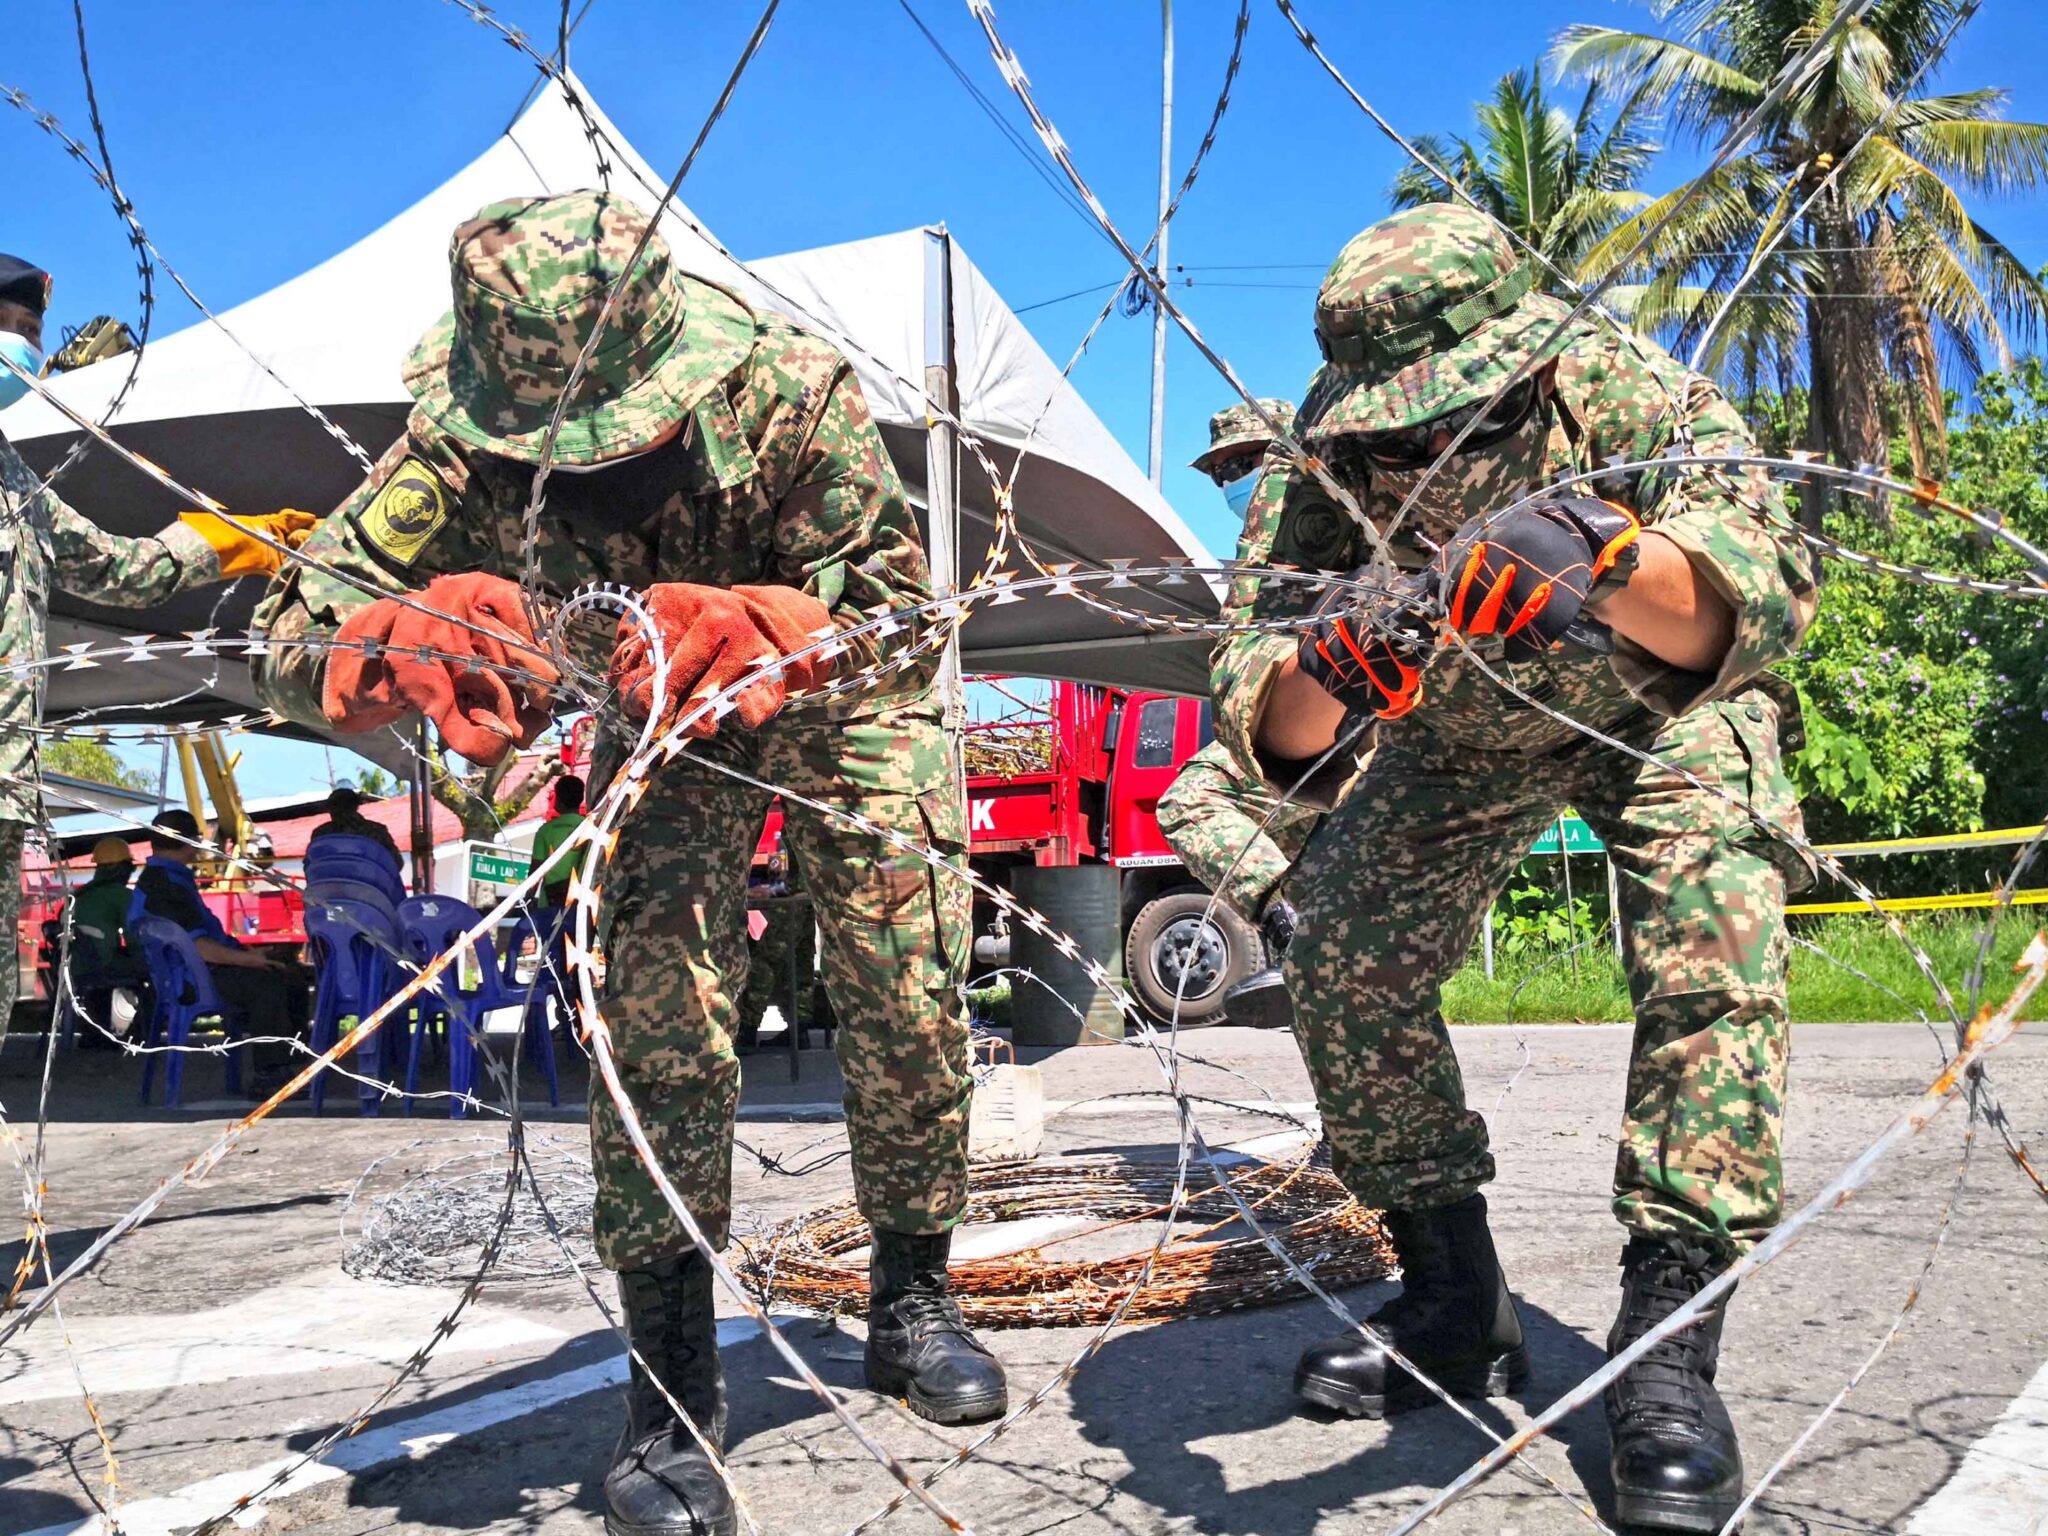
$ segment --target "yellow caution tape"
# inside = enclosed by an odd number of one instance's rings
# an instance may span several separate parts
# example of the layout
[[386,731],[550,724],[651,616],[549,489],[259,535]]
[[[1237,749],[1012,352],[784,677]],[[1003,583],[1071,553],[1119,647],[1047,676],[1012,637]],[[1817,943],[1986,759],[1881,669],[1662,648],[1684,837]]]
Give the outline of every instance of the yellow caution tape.
[[1999,829],[1925,837],[1815,845],[1817,851],[1839,857],[1851,857],[1867,855],[1934,852],[2026,843],[2042,832],[2039,824],[2033,826]]
[[[1988,908],[1998,905],[1997,894],[1964,892],[1922,897],[1880,899],[1876,904],[1879,909],[1891,913]],[[1870,904],[1852,900],[1789,905],[1785,910],[1788,915],[1870,914]],[[2009,904],[2013,906],[2031,906],[2048,904],[2048,887],[2016,891]]]

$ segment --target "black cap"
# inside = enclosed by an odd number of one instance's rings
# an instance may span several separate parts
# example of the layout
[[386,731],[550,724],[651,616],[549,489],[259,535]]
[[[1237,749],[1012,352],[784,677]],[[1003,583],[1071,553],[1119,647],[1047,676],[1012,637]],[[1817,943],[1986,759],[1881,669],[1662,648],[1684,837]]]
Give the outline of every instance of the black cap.
[[151,842],[154,847],[179,846],[198,841],[201,834],[199,823],[188,810],[172,808],[159,813],[151,823]]
[[0,301],[18,303],[32,310],[40,317],[47,309],[52,282],[49,272],[19,258],[0,252]]

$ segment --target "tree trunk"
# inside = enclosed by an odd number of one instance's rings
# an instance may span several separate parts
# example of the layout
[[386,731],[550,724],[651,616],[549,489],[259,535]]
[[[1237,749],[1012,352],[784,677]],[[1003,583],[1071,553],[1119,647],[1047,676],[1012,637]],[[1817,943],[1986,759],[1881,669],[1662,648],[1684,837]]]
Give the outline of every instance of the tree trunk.
[[[1810,355],[1817,396],[1824,378],[1826,409],[1822,415],[1827,453],[1837,465],[1847,468],[1888,465],[1888,440],[1884,409],[1885,372],[1880,301],[1869,296],[1878,291],[1879,274],[1869,251],[1860,248],[1865,237],[1860,225],[1840,212],[1838,194],[1831,190],[1823,195],[1820,214],[1809,225],[1823,254],[1825,286],[1814,294],[1810,306]],[[1874,507],[1881,525],[1890,521],[1882,505]]]
[[[1809,298],[1807,333],[1809,367],[1807,410],[1802,447],[1817,460],[1826,461],[1829,457],[1826,421],[1829,413],[1829,381],[1819,359],[1816,338],[1816,302]],[[1834,482],[1814,474],[1801,482],[1799,519],[1807,530],[1817,533],[1822,531],[1833,503]]]
[[435,750],[429,758],[430,788],[435,799],[454,814],[460,821],[465,841],[495,842],[502,829],[489,794],[449,770],[439,750]]
[[512,793],[500,803],[496,792],[521,760],[517,754],[510,754],[495,767],[478,771],[465,778],[452,773],[437,750],[430,759],[430,785],[435,798],[459,818],[465,839],[492,843],[502,835],[505,821],[523,811],[539,791],[565,771],[558,757],[537,764]]

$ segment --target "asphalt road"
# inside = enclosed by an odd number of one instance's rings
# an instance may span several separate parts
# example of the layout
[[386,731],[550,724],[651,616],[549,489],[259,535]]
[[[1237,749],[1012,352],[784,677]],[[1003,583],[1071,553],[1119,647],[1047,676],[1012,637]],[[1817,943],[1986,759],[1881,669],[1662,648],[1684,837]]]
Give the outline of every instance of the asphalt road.
[[[338,1215],[364,1166],[393,1151],[392,1171],[489,1146],[491,1123],[292,1114],[270,1126],[64,1293],[63,1333],[50,1318],[0,1350],[0,1536],[75,1530],[114,1489],[130,1536],[191,1528],[370,1402],[430,1333],[455,1290],[357,1281],[343,1274]],[[1287,1388],[1295,1353],[1333,1326],[1317,1305],[1303,1303],[1116,1332],[1031,1416],[936,1490],[976,1532],[1097,1536],[1192,1532],[1279,1536],[1383,1530],[1486,1449],[1480,1434],[1439,1407],[1379,1425],[1297,1412]],[[1749,1531],[1989,1536],[2048,1528],[2048,1210],[1988,1133],[1980,1135],[1939,1261],[1897,1343],[1764,1499]],[[571,1280],[492,1285],[424,1369],[319,1466],[245,1518],[266,1533],[597,1532],[595,1489],[616,1432],[617,1347]],[[1536,1350],[1536,1377],[1516,1401],[1484,1405],[1481,1416],[1504,1433],[1597,1365],[1614,1306],[1619,1236],[1606,1202],[1627,1038],[1620,1028],[1534,1027],[1518,1039],[1502,1028],[1456,1031],[1473,1101],[1492,1108],[1501,1177],[1492,1192],[1495,1229]],[[1730,1316],[1721,1374],[1754,1476],[1789,1445],[1887,1331],[1908,1299],[1957,1178],[1966,1119],[1954,1109],[1885,1164],[1867,1190],[1740,1291]],[[745,1325],[733,1323],[728,1350],[734,1470],[765,1533],[845,1532],[888,1499],[894,1486]],[[60,1263],[221,1128],[229,1105],[136,1118],[132,1070],[99,1054],[63,1058],[48,1146],[49,1219]],[[1920,1026],[1806,1026],[1796,1032],[1787,1155],[1789,1199],[1803,1203],[1933,1077],[1937,1050]],[[1158,1087],[1157,1065],[1139,1048],[1095,1047],[1043,1059],[1056,1150],[1170,1150],[1174,1118],[1159,1098],[1096,1098]],[[839,1137],[829,1061],[814,1053],[794,1086],[776,1055],[754,1059],[742,1136],[768,1154],[829,1151]],[[860,1328],[793,1317],[787,1335],[873,1432],[913,1467],[928,1468],[964,1441],[860,1390]],[[1186,1045],[1241,1075],[1191,1066],[1188,1087],[1218,1098],[1304,1105],[1310,1093],[1290,1039],[1221,1030],[1188,1034]],[[1430,1530],[1522,1536],[1596,1529],[1567,1499],[1505,1474],[1448,1511]],[[790,1178],[741,1156],[735,1182],[744,1222],[764,1225],[844,1195],[845,1160]],[[1993,1061],[1992,1081],[2019,1135],[2048,1144],[2048,1044],[2024,1035]],[[1532,1459],[1566,1488],[1606,1508],[1605,1431],[1598,1410],[1574,1416]],[[1085,1329],[1021,1329],[989,1336],[1020,1388],[1048,1381],[1089,1342]],[[14,1128],[33,1118],[37,1044],[15,1039],[0,1057],[0,1099]],[[1280,1121],[1204,1107],[1212,1139],[1271,1147]],[[119,1453],[112,1485],[61,1341],[67,1331]],[[538,1140],[573,1154],[582,1136],[570,1110],[539,1114]],[[187,1099],[215,1092],[217,1067],[194,1067]],[[908,1508],[887,1529],[936,1529],[930,1515]],[[1370,1308],[1385,1285],[1349,1293],[1354,1307]]]

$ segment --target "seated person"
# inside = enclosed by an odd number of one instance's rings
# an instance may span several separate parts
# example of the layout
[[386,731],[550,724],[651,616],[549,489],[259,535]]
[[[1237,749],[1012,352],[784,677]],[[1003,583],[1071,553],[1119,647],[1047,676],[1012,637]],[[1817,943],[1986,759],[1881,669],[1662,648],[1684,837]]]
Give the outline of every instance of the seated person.
[[100,838],[93,848],[94,873],[89,881],[71,896],[69,918],[71,934],[70,962],[73,987],[81,992],[98,991],[139,982],[146,977],[140,956],[126,948],[123,931],[130,901],[129,883],[136,870],[129,844],[121,837],[110,835]]
[[402,870],[403,866],[399,849],[389,830],[380,823],[363,815],[360,809],[364,799],[353,783],[342,779],[331,791],[326,803],[330,819],[311,830],[309,842],[329,836],[342,835],[366,838],[376,843],[391,855],[398,869]]
[[[240,1006],[248,1033],[271,1036],[304,1034],[310,1015],[308,976],[303,967],[246,947],[230,935],[202,898],[192,869],[200,854],[198,823],[188,811],[172,809],[158,815],[151,827],[151,853],[136,882],[126,918],[131,929],[142,916],[165,918],[189,933],[223,1003]],[[258,1084],[284,1066],[286,1047],[258,1047],[256,1063]]]

